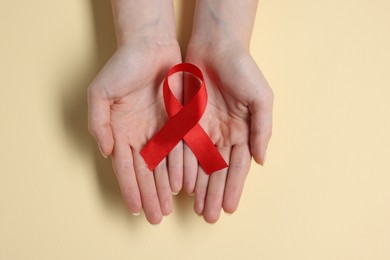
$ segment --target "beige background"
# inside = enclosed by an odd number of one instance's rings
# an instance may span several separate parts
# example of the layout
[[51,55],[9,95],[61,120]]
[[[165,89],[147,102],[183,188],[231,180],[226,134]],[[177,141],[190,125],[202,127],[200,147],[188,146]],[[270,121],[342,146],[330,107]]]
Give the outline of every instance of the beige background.
[[[150,226],[144,218],[130,215],[123,204],[109,160],[102,159],[86,129],[86,87],[115,49],[115,43],[110,5],[104,0],[30,1],[1,1],[0,18],[0,260],[27,259],[207,259],[341,259],[390,259],[390,101],[390,2],[386,0],[317,0],[265,0],[260,3],[250,50],[275,91],[274,133],[265,167],[252,166],[238,212],[231,216],[224,214],[216,225],[207,224],[192,212],[192,198],[182,194],[175,198],[174,212],[158,226]],[[180,42],[188,42],[193,1],[176,1],[177,20],[183,25],[178,28]]]

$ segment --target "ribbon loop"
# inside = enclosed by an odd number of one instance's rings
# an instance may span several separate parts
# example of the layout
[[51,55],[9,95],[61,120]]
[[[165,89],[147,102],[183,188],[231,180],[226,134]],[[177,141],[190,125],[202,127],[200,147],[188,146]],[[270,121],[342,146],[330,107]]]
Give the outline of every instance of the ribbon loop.
[[[149,169],[153,170],[169,153],[183,138],[198,160],[204,171],[208,174],[227,167],[228,166],[215,146],[205,131],[198,123],[202,116],[207,106],[207,92],[203,75],[200,69],[194,65],[189,63],[181,63],[171,68],[166,77],[163,84],[163,94],[165,107],[169,117],[168,121],[160,130],[143,148],[140,152],[146,163]],[[169,76],[180,71],[191,73],[200,79],[201,83],[191,100],[184,106],[179,102],[170,89],[168,81]]]

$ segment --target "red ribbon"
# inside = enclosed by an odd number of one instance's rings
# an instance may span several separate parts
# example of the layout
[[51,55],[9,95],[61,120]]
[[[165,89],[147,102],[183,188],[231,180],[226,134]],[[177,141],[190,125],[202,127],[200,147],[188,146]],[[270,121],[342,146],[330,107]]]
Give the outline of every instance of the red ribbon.
[[[166,123],[160,130],[143,148],[140,153],[144,159],[149,169],[152,170],[163,160],[176,145],[183,139],[195,155],[204,171],[209,174],[228,166],[212,141],[204,130],[198,123],[205,111],[207,103],[207,92],[203,75],[200,69],[194,65],[189,63],[181,63],[171,68],[168,73],[164,81],[163,88],[164,103],[169,119]],[[200,79],[201,83],[191,100],[184,106],[176,99],[169,86],[168,81],[169,76],[180,71],[191,73]]]

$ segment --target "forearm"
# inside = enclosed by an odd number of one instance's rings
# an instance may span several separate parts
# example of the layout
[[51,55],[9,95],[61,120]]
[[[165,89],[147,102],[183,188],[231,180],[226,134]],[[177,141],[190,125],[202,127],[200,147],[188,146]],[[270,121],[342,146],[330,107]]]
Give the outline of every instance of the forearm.
[[232,42],[236,44],[242,45],[242,47],[249,48],[249,45],[257,7],[258,1],[256,0],[197,0],[194,17],[194,23],[191,44],[204,41],[206,40],[211,43],[219,42]]
[[143,37],[150,38],[161,44],[169,44],[176,41],[175,19],[172,0],[145,0],[141,1],[135,0],[112,0],[112,5],[118,44],[120,46],[137,38]]

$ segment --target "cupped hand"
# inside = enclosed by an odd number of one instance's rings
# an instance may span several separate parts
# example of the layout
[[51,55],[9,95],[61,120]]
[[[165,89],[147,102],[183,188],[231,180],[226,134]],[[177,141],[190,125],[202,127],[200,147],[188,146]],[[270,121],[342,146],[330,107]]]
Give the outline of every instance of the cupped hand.
[[[168,215],[172,210],[172,192],[177,193],[181,189],[183,169],[183,150],[181,142],[152,172],[148,169],[139,152],[147,142],[162,126],[166,122],[167,118],[163,102],[161,88],[163,80],[170,67],[181,62],[180,48],[177,43],[169,44],[161,44],[148,39],[137,39],[137,41],[121,46],[111,58],[90,85],[88,91],[89,129],[95,138],[102,153],[106,157],[111,155],[114,170],[125,202],[130,211],[136,215],[143,209],[146,217],[149,222],[154,224],[159,223],[164,215]],[[176,84],[182,84],[179,79]]]
[[[202,215],[207,222],[214,223],[219,219],[221,209],[228,213],[232,213],[237,209],[247,174],[249,170],[252,156],[257,163],[263,164],[265,159],[267,146],[271,136],[272,120],[273,93],[261,72],[252,58],[248,50],[240,46],[229,43],[216,44],[210,43],[208,44],[190,44],[188,48],[186,62],[192,63],[201,68],[204,74],[208,95],[208,105],[200,123],[215,144],[229,166],[228,168],[215,172],[209,176],[199,167],[195,157],[188,147],[184,144],[184,188],[188,194],[195,194],[194,210],[197,214]],[[191,78],[186,77],[184,83],[184,99],[190,91],[186,89]]]

